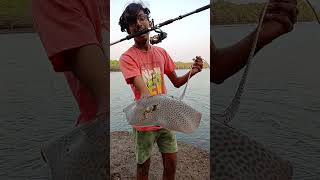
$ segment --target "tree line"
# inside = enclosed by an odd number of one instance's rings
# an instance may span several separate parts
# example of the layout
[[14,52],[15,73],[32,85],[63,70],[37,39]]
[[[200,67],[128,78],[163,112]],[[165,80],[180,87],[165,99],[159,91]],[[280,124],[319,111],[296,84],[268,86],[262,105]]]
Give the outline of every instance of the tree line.
[[[213,16],[213,18],[211,18],[211,24],[217,25],[232,24],[244,24],[257,23],[261,12],[263,8],[264,4],[265,3],[256,3],[238,4],[222,0],[217,0],[211,7],[211,13]],[[305,1],[306,0],[298,0],[297,3],[299,11],[298,18],[298,22],[307,22],[316,21],[316,19],[311,8],[309,6]],[[320,10],[316,13],[320,16]]]

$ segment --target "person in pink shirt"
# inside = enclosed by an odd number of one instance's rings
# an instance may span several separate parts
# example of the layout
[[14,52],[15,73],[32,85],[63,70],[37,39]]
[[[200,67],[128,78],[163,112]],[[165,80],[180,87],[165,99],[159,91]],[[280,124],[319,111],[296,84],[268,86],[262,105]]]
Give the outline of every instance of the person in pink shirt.
[[109,22],[108,18],[109,10],[109,2],[105,0],[94,0],[90,1],[82,0],[73,1],[55,0],[33,0],[32,5],[32,9],[35,29],[38,33],[51,63],[56,72],[63,72],[67,80],[71,90],[80,108],[80,115],[77,121],[76,125],[89,121],[95,118],[97,114],[106,114],[109,110],[109,86],[109,75],[107,67],[107,57],[109,53],[104,51],[103,41],[108,39],[103,39],[103,35],[108,37],[109,27]]
[[[164,81],[164,76],[166,74],[174,86],[178,88],[186,83],[189,75],[189,72],[179,78],[175,72],[175,64],[167,52],[162,48],[155,46],[149,44],[149,32],[140,36],[134,38],[134,45],[121,55],[120,60],[120,68],[127,83],[130,84],[132,90],[136,101],[144,97],[159,94],[166,94],[166,87]],[[177,154],[177,146],[176,137],[174,132],[159,126],[150,126],[144,127],[134,126],[133,129],[135,139],[137,166],[137,179],[148,179],[148,174],[152,149],[153,144],[156,142],[162,155],[164,168],[163,177],[165,179],[174,179],[175,177]],[[127,6],[119,20],[119,24],[121,27],[121,31],[125,31],[130,34],[135,33],[144,29],[151,27],[152,23],[149,19],[150,10],[139,3],[132,3]],[[191,77],[201,71],[203,66],[202,57],[196,56],[191,73]]]
[[[109,55],[108,48],[104,48],[103,44],[108,42],[109,30],[109,1],[105,0],[32,0],[32,11],[34,22],[34,26],[41,40],[48,57],[53,67],[54,71],[59,72],[63,72],[66,78],[70,88],[78,104],[80,111],[80,115],[76,123],[76,127],[80,124],[91,122],[96,119],[106,124],[103,128],[106,141],[108,141],[109,129],[109,75],[108,64]],[[109,160],[106,160],[109,155],[109,148],[106,148],[106,159],[102,159],[106,164],[107,178],[110,168]],[[105,142],[107,147],[110,142]]]

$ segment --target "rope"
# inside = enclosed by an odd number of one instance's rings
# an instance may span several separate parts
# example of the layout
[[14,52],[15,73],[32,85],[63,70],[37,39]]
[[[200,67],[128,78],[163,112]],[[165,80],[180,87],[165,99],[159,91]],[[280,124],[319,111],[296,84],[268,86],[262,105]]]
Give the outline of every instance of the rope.
[[[184,98],[186,90],[188,85],[189,79],[190,79],[193,66],[191,66],[188,77],[185,87],[183,91],[183,92],[179,98],[179,100],[182,100]],[[204,59],[202,60],[208,64],[210,70],[210,65],[206,62],[208,61],[205,61]]]
[[242,76],[237,90],[235,95],[230,104],[222,113],[213,114],[213,119],[222,123],[225,124],[229,123],[235,116],[238,110],[239,109],[241,96],[243,92],[246,81],[250,67],[252,59],[254,55],[256,48],[256,47],[263,22],[263,20],[265,16],[269,2],[266,2],[263,10],[261,18],[258,25],[253,43],[248,59],[246,67]]
[[[260,33],[263,22],[269,3],[269,1],[268,0],[265,4],[260,21],[259,22],[258,27],[256,33],[255,39],[254,39],[250,54],[249,55],[246,67],[242,76],[237,90],[235,95],[230,104],[222,113],[219,113],[213,114],[213,120],[220,122],[224,124],[228,124],[235,116],[238,110],[239,109],[241,96],[244,90],[245,83],[247,78],[252,59],[255,53],[259,35]],[[316,12],[309,0],[306,0],[309,5],[312,9],[316,18],[317,18],[319,24],[320,24],[319,17],[318,17]]]
[[309,0],[306,0],[306,1],[312,10],[319,24],[320,24],[320,20],[315,9],[312,4],[311,4]]

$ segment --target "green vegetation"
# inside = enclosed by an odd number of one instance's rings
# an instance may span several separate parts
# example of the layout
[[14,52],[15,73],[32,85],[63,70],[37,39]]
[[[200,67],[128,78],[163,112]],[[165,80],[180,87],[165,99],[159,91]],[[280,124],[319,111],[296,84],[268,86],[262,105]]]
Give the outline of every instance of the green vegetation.
[[[175,61],[176,67],[176,69],[190,69],[193,63],[191,62],[187,62],[187,63],[179,61],[177,61],[176,63]],[[205,61],[204,64],[203,68],[208,68],[209,67],[207,63]]]
[[[192,63],[190,62],[191,63],[186,63],[178,61],[179,62],[175,62],[176,66],[176,69],[189,69],[191,67]],[[119,65],[119,61],[117,60],[111,60],[110,63],[110,71],[120,71]],[[202,68],[207,68],[209,67],[207,63],[204,62],[204,67]]]
[[[222,0],[217,0],[217,2],[212,5],[211,12],[213,16],[213,18],[211,18],[211,24],[219,25],[224,24],[240,24],[257,23],[257,22],[259,18],[258,18],[264,5],[263,3],[258,3],[238,4],[229,2]],[[312,11],[312,10],[304,0],[298,0],[298,7],[299,11],[298,20],[300,22],[305,22],[316,21],[316,19]],[[318,10],[318,14],[320,17],[320,13]]]
[[119,65],[119,61],[115,60],[111,60],[110,63],[110,71],[120,71]]
[[33,22],[31,14],[31,0],[1,0],[0,3],[0,29],[4,29],[25,28],[32,28],[33,26]]

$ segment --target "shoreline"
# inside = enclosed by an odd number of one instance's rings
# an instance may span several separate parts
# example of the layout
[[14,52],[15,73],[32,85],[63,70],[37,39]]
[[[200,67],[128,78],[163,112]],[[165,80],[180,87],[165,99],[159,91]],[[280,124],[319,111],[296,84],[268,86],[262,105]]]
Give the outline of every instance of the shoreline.
[[[127,131],[115,131],[110,133],[111,134],[110,151],[111,158],[110,165],[111,180],[120,179],[135,179],[136,173],[135,151],[134,146],[132,133]],[[209,157],[209,152],[189,144],[178,141],[178,153],[176,177],[177,180],[194,179],[202,179],[204,180],[209,179],[210,164]],[[156,144],[153,148],[150,168],[149,175],[149,179],[162,179],[163,168],[161,155],[158,151]]]
[[0,34],[14,34],[29,33],[35,33],[37,32],[33,29],[35,28],[29,27],[27,28],[15,28],[11,29],[7,28],[6,29],[2,28],[0,28]]

